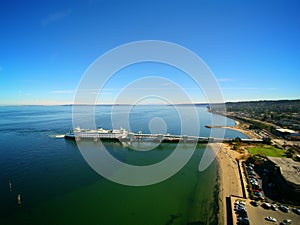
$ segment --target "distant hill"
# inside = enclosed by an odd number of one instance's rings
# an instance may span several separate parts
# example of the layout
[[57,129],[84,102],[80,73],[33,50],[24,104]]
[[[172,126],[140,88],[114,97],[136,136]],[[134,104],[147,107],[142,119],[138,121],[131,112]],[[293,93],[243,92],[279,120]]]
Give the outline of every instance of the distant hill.
[[268,112],[281,113],[285,112],[286,113],[300,113],[300,99],[296,99],[298,100],[273,100],[253,101],[232,102],[228,102],[227,101],[226,106],[228,112],[249,112],[264,113]]

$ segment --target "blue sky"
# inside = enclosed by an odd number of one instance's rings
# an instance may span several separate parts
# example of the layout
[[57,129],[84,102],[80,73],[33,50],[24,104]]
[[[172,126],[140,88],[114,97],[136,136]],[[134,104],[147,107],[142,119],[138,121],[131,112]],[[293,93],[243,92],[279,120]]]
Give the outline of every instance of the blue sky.
[[[299,81],[300,65],[300,5],[299,1],[182,1],[35,1],[7,1],[0,2],[0,104],[67,104],[73,102],[76,89],[84,73],[91,63],[110,49],[129,42],[143,40],[162,40],[176,43],[190,49],[203,59],[216,76],[226,101],[273,99],[300,99]],[[122,88],[127,83],[146,75],[162,75],[177,82],[183,86],[194,102],[205,102],[205,99],[192,83],[172,70],[167,71],[159,67],[145,65],[123,71],[126,75],[112,81],[102,91],[101,103],[111,103]]]

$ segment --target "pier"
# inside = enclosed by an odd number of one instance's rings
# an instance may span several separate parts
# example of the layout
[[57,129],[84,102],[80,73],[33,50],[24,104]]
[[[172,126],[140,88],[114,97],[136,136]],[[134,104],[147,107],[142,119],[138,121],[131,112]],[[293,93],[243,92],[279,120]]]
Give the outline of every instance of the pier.
[[[130,133],[125,137],[102,137],[98,135],[100,134],[94,133],[78,133],[71,137],[66,135],[65,138],[74,139],[77,141],[82,140],[91,140],[96,141],[101,140],[108,141],[131,142],[142,142],[175,143],[179,142],[190,143],[214,143],[229,142],[236,141],[236,138],[230,139],[232,138],[223,138],[207,137],[195,136],[181,135],[159,134],[150,134],[134,133]],[[262,142],[262,140],[260,139],[239,139],[241,138],[237,139],[241,142]]]

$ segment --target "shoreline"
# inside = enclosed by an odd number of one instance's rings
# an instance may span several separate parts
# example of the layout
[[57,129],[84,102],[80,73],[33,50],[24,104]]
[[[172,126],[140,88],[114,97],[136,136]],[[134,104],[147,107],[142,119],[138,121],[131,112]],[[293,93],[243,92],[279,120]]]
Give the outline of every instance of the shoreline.
[[238,120],[231,118],[229,119],[231,119],[235,122],[235,126],[233,126],[225,127],[228,129],[235,130],[240,132],[247,136],[249,138],[255,139],[260,138],[261,138],[260,136],[251,130],[245,127],[245,124],[241,122]]
[[[232,196],[230,195],[240,196],[242,197],[243,195],[240,177],[238,165],[236,159],[239,159],[244,155],[232,150],[231,146],[227,143],[221,143],[219,151],[216,153],[216,157],[218,169],[217,175],[218,177],[218,188],[219,186],[218,199],[219,208],[218,217],[218,225],[227,225],[227,217],[226,198]],[[245,129],[243,124],[240,121],[233,119],[235,122],[235,126],[229,126],[223,128],[235,130],[241,132],[249,138],[261,138],[252,131]]]
[[218,195],[219,213],[219,224],[222,225],[227,224],[226,215],[227,215],[226,210],[226,198],[232,195],[239,196],[243,196],[241,183],[238,169],[238,165],[236,159],[240,158],[241,154],[237,152],[232,150],[228,143],[221,143],[220,148],[216,156],[218,168],[218,181],[219,191]]
[[[235,123],[235,125],[233,126],[215,126],[217,128],[221,128],[234,130],[242,133],[248,137],[248,138],[253,139],[261,139],[261,137],[253,131],[249,129],[249,124],[245,123],[246,122],[241,121],[238,119],[225,113],[217,112],[212,112],[215,113],[218,115],[223,116],[234,121]],[[214,126],[210,126],[212,127],[210,128],[214,128]]]
[[230,118],[231,119],[235,122],[235,126],[222,126],[206,125],[206,128],[213,129],[219,128],[226,129],[234,130],[239,132],[247,136],[248,138],[253,139],[260,139],[261,137],[257,134],[251,130],[244,124],[237,120]]

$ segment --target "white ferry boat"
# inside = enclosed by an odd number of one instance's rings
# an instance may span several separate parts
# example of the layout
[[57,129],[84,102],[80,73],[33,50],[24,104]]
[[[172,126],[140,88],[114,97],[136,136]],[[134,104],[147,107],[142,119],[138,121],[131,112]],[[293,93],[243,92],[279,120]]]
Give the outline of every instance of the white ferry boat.
[[128,134],[128,131],[124,130],[126,129],[112,130],[106,130],[102,128],[98,128],[97,130],[86,129],[82,129],[79,127],[78,127],[73,130],[70,130],[70,132],[66,134],[65,133],[65,138],[74,139],[119,139],[123,139],[127,138]]

